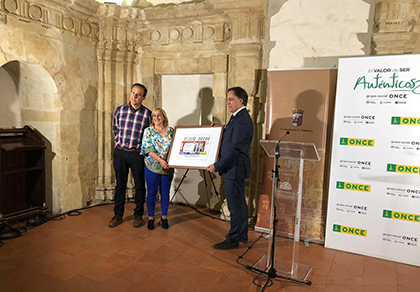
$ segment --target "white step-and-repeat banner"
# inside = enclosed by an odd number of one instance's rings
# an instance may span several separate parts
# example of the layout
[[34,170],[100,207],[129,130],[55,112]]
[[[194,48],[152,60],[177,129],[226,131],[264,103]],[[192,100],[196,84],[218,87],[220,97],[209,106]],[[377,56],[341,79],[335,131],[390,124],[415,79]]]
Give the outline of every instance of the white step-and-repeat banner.
[[338,75],[329,194],[325,246],[332,248],[420,266],[420,55],[382,56],[350,58],[340,59]]

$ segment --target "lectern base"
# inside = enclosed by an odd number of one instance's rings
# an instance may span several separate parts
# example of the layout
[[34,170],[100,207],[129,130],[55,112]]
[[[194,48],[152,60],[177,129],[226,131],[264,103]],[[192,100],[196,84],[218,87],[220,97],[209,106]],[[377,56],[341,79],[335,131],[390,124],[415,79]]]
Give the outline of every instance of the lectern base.
[[[295,263],[279,259],[274,259],[274,268],[276,269],[277,275],[300,280],[306,281],[308,276],[311,272],[312,268],[306,265]],[[267,256],[263,256],[253,267],[254,267],[260,270],[268,271],[271,262]]]

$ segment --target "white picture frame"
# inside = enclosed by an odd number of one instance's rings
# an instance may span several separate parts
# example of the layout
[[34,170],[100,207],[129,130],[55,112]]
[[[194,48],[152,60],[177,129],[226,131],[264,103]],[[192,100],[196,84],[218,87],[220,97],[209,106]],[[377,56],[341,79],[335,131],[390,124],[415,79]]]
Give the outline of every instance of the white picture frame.
[[221,143],[224,126],[177,126],[175,128],[168,157],[168,163],[170,168],[198,169],[198,170],[205,169],[210,165],[216,162],[219,154],[219,150]]

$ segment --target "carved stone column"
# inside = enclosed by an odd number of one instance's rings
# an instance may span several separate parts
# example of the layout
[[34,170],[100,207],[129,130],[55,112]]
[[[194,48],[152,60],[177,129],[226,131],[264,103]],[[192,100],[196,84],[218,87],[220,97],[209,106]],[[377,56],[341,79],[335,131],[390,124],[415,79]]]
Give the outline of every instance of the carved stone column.
[[[98,172],[99,170],[96,194],[96,198],[102,200],[113,199],[114,194],[115,182],[112,153],[114,149],[114,138],[112,129],[113,115],[116,107],[129,102],[129,92],[133,83],[138,82],[135,79],[135,67],[138,55],[136,51],[137,47],[134,26],[125,18],[133,16],[128,13],[133,10],[112,6],[104,6],[100,12],[102,17],[100,40],[97,50],[98,62]],[[130,198],[134,196],[134,187],[131,178],[128,183],[127,193]],[[115,17],[118,21],[109,20]]]
[[372,55],[393,54],[397,54],[416,53],[420,52],[419,33],[419,27],[418,29],[420,6],[419,1],[403,0],[377,0],[375,9],[374,28],[372,40]]
[[[113,187],[112,154],[113,145],[112,126],[112,113],[111,105],[113,105],[112,98],[112,78],[111,74],[112,70],[112,65],[111,58],[112,50],[102,48],[98,48],[98,90],[98,173],[97,193],[96,198],[104,200],[113,196]],[[102,40],[100,44],[104,44]]]

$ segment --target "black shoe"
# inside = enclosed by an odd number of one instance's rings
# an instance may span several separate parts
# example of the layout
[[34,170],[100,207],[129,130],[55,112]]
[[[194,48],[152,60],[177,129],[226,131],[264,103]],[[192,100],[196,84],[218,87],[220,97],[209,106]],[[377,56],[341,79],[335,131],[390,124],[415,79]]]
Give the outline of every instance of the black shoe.
[[213,245],[213,246],[215,249],[222,250],[235,249],[239,247],[239,241],[231,241],[227,239],[224,241]]
[[161,225],[163,229],[167,229],[169,228],[168,221],[169,220],[161,218]]
[[243,238],[239,238],[239,242],[247,244],[245,243],[248,243],[248,239]]
[[[239,238],[239,242],[247,244],[245,243],[248,243],[248,238]],[[225,235],[225,238],[228,238],[229,237],[229,233]]]
[[149,218],[147,227],[149,230],[153,230],[154,228],[154,219],[150,219]]

